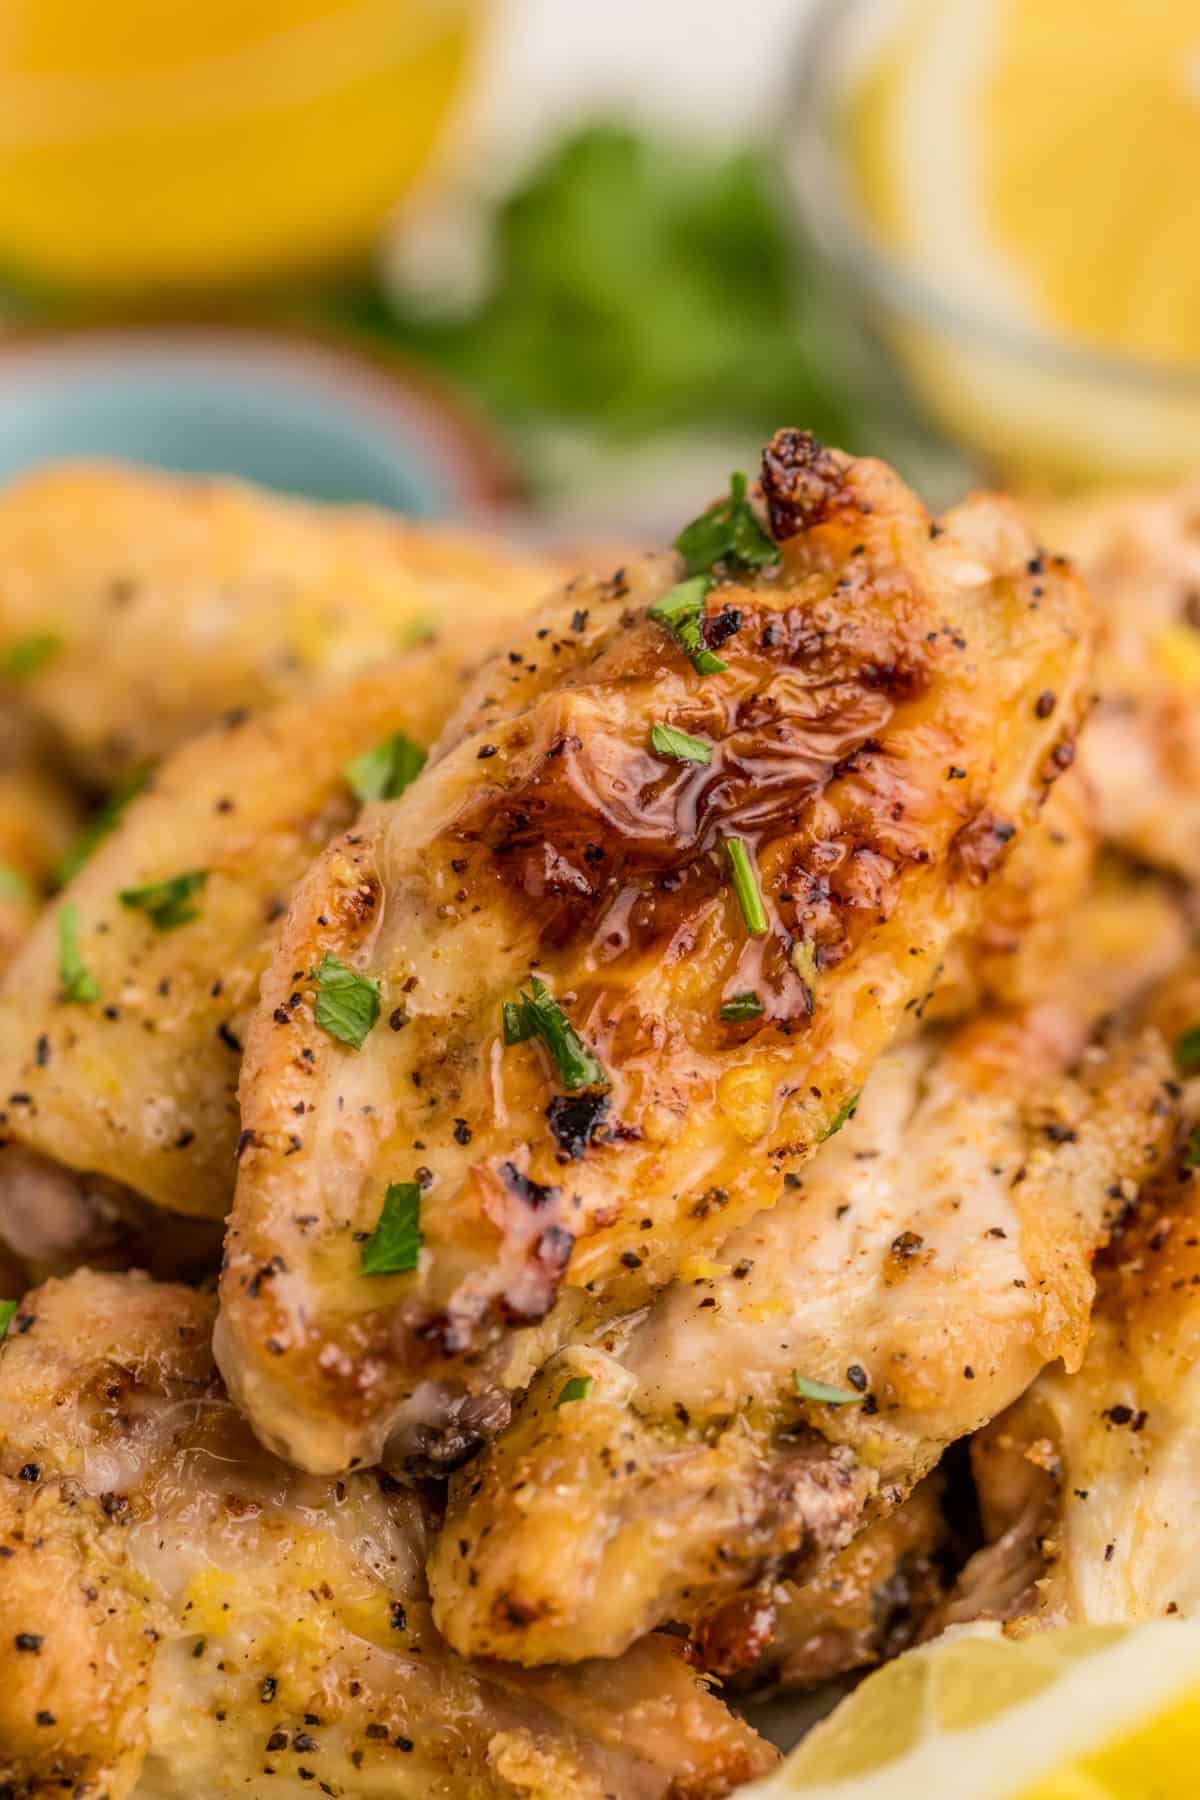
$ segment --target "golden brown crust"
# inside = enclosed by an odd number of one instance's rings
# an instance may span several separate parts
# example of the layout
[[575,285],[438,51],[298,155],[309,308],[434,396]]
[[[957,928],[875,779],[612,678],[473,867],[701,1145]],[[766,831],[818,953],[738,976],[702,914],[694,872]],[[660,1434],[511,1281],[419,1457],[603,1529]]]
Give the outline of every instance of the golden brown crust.
[[[260,1431],[303,1464],[330,1469],[378,1452],[418,1394],[423,1427],[468,1394],[492,1392],[517,1349],[514,1326],[633,1307],[775,1193],[780,1175],[812,1152],[906,1012],[934,983],[944,951],[977,917],[994,857],[1024,824],[1061,768],[1084,697],[1088,615],[1070,578],[1027,574],[1028,541],[1005,512],[1001,549],[989,564],[968,536],[934,535],[926,512],[882,465],[820,452],[814,477],[839,495],[783,546],[779,569],[723,582],[708,595],[702,627],[729,667],[702,679],[649,609],[681,574],[672,559],[645,559],[609,583],[578,582],[483,673],[422,782],[331,847],[300,888],[248,1042],[241,1097],[246,1131],[217,1338],[223,1369]],[[549,985],[608,1072],[602,1120],[577,1158],[556,1135],[554,1070],[532,1043],[502,1049],[499,1011],[534,971]],[[298,975],[328,952],[381,981],[385,1021],[356,1057],[319,1032]],[[387,1183],[423,1181],[425,1255],[415,1276],[369,1283],[358,1274],[360,1235],[374,1227]],[[727,877],[724,840],[747,845],[766,907],[767,931],[751,936]],[[671,761],[652,751],[651,726],[663,720],[712,744],[711,764]],[[723,1022],[721,1003],[752,988],[763,1008],[750,1022]],[[292,990],[302,994],[286,1034],[272,1016]],[[1048,687],[1061,698],[1052,718],[1035,705]],[[307,1121],[299,1151],[289,1142],[301,1105]],[[251,1285],[276,1256],[287,1272]]]

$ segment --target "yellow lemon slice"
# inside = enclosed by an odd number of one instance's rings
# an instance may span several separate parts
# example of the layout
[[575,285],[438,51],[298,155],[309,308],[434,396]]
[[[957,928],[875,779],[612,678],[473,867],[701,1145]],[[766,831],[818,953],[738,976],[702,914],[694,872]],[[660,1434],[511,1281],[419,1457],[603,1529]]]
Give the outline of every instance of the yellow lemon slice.
[[364,246],[424,165],[459,83],[485,0],[209,0],[193,5],[157,0],[6,0],[0,34],[0,270],[94,288],[220,284],[335,259]]
[[970,1626],[899,1658],[868,1679],[813,1731],[773,1775],[743,1791],[762,1800],[1084,1800],[1179,1800],[1198,1791],[1193,1782],[1200,1754],[1200,1624],[1162,1621],[1131,1628],[1074,1628],[1007,1640],[997,1625]]
[[868,214],[887,241],[919,260],[949,290],[1093,343],[1164,360],[1200,363],[1200,233],[1195,232],[1194,173],[1200,162],[1200,5],[1191,0],[1093,0],[915,0],[861,95],[857,116],[859,173]]
[[[936,0],[898,0],[861,65],[845,114],[849,176],[867,227],[885,253],[957,315],[958,325],[945,327],[932,308],[894,326],[897,346],[931,405],[955,434],[979,446],[1011,475],[1076,479],[1162,476],[1195,460],[1200,444],[1200,240],[1190,188],[1200,160],[1200,4],[1192,0]],[[1160,380],[1145,382],[1034,352],[1034,339],[1160,365]],[[1168,369],[1194,366],[1196,381],[1172,382]]]

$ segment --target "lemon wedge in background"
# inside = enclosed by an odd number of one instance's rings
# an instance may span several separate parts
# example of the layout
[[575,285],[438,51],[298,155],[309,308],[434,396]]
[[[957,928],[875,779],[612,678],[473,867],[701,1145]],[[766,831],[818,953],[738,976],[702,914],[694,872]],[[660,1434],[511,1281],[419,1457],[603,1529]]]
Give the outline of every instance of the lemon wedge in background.
[[841,1703],[770,1778],[742,1790],[750,1800],[965,1800],[1185,1800],[1200,1790],[1200,1625],[1171,1620],[1136,1627],[1074,1628],[1007,1640],[996,1625],[960,1629],[887,1665]]
[[424,166],[455,96],[483,14],[484,0],[110,0],[5,0],[0,27],[0,272],[95,290],[230,284],[330,262],[364,249]]
[[[912,330],[902,319],[891,334],[923,394],[952,432],[990,454],[1005,475],[1079,479],[1163,476],[1200,457],[1200,235],[1192,190],[1200,158],[1200,2],[1190,0],[894,0],[847,96],[845,139],[849,178],[866,227],[888,259],[912,272],[924,290],[958,316],[951,326],[918,308]],[[1032,350],[1033,338],[1164,364],[1159,382],[1090,371]],[[1172,383],[1167,370],[1194,367],[1195,383]]]

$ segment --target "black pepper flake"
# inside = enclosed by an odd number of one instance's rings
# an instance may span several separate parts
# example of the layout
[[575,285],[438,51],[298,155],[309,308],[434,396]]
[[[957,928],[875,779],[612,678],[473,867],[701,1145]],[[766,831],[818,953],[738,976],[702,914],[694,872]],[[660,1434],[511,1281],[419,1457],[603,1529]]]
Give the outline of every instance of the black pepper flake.
[[39,1481],[41,1474],[41,1466],[34,1462],[30,1462],[22,1466],[18,1473],[18,1479],[23,1482],[30,1483],[35,1483]]
[[556,1095],[546,1108],[546,1116],[552,1133],[563,1156],[570,1160],[581,1160],[600,1132],[611,1106],[610,1096],[592,1090],[572,1095]]
[[275,1698],[277,1690],[277,1680],[272,1676],[265,1676],[260,1685],[260,1702],[264,1704],[270,1704]]
[[1046,689],[1039,694],[1035,704],[1035,714],[1037,718],[1043,720],[1052,715],[1056,705],[1056,696],[1053,691]]
[[399,1602],[392,1602],[391,1607],[391,1629],[404,1631],[407,1627],[407,1617],[406,1610],[403,1604]]
[[386,1739],[388,1736],[388,1731],[386,1727],[380,1724],[374,1722],[366,1724],[365,1735],[370,1739]]
[[37,1726],[45,1728],[54,1726],[57,1722],[56,1716],[52,1713],[44,1709],[37,1711],[35,1721]]
[[276,1730],[270,1734],[265,1746],[265,1752],[270,1753],[286,1750],[289,1746],[289,1741],[286,1731]]
[[1102,1416],[1107,1417],[1113,1425],[1123,1426],[1129,1424],[1134,1418],[1134,1409],[1122,1403],[1118,1403],[1107,1409]]
[[300,1753],[314,1754],[319,1752],[319,1744],[308,1732],[302,1732],[297,1734],[292,1744],[293,1751]]
[[36,1042],[36,1062],[38,1067],[45,1067],[50,1061],[50,1043],[47,1035],[41,1033]]
[[43,1635],[26,1632],[20,1632],[15,1635],[14,1640],[15,1647],[18,1652],[34,1654],[39,1654],[45,1639]]
[[481,747],[477,753],[477,760],[486,760],[495,756],[498,752],[498,747],[493,744],[486,744]]
[[467,1121],[463,1118],[455,1118],[453,1135],[456,1142],[461,1146],[468,1146],[472,1139],[472,1131]]
[[967,771],[962,767],[955,765],[950,765],[947,770],[947,778],[951,780],[965,780],[967,777]]
[[257,1145],[258,1140],[254,1131],[249,1129],[244,1129],[239,1134],[236,1149],[236,1158],[239,1162],[249,1148]]
[[243,1046],[227,1021],[223,1021],[217,1028],[216,1034],[222,1043],[230,1050],[236,1054],[241,1054]]
[[850,1386],[859,1392],[865,1392],[869,1385],[869,1379],[866,1371],[861,1365],[853,1364],[846,1368],[846,1378]]

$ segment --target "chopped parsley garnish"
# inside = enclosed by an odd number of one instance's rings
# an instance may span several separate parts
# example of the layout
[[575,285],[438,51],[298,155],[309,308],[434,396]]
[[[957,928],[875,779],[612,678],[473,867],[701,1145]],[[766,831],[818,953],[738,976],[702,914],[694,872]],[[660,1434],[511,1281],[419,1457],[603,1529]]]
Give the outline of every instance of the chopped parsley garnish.
[[79,948],[79,917],[77,903],[69,902],[60,907],[57,917],[58,947],[58,970],[63,1000],[69,1003],[84,1004],[100,999],[99,985],[84,963]]
[[570,1377],[558,1395],[554,1405],[556,1409],[568,1403],[584,1400],[589,1393],[593,1380],[590,1375]]
[[562,1086],[569,1093],[588,1087],[608,1088],[611,1084],[602,1067],[541,981],[531,976],[529,993],[520,993],[517,1001],[504,1003],[502,1010],[503,1042],[509,1046],[536,1037],[543,1043],[555,1061]]
[[665,626],[688,656],[696,672],[702,675],[722,673],[729,665],[714,654],[705,643],[701,627],[706,597],[714,584],[710,576],[703,575],[673,587],[648,609],[648,616]]
[[745,841],[734,836],[723,839],[733,885],[747,930],[754,936],[764,935],[769,930],[769,923],[759,888],[756,874]]
[[796,1393],[804,1399],[836,1406],[860,1403],[863,1397],[861,1394],[804,1377],[797,1371],[793,1371],[793,1382]]
[[318,1026],[339,1041],[358,1051],[378,1019],[381,1005],[378,982],[346,966],[327,952],[314,977],[318,990],[315,1007],[315,1018]]
[[129,909],[144,912],[156,930],[164,932],[181,927],[200,916],[200,910],[192,898],[203,890],[208,880],[208,871],[196,870],[183,872],[159,882],[136,888],[120,890],[118,897],[122,905]]
[[0,863],[0,901],[24,901],[32,898],[34,893],[33,885],[27,876],[20,870],[12,865]]
[[1200,1125],[1192,1129],[1186,1141],[1182,1154],[1182,1160],[1185,1166],[1193,1168],[1200,1167]]
[[361,1272],[368,1276],[408,1273],[416,1269],[423,1238],[420,1226],[420,1188],[416,1182],[389,1183],[376,1227],[362,1247]]
[[713,754],[711,745],[705,742],[666,724],[657,723],[652,726],[651,741],[653,749],[660,754],[678,760],[707,765],[711,764]]
[[727,1022],[743,1022],[760,1016],[763,1012],[763,1004],[757,993],[748,991],[736,995],[721,1005],[719,1015],[721,1020]]
[[60,885],[66,886],[90,858],[99,844],[113,831],[131,802],[143,791],[151,777],[152,769],[148,767],[139,772],[110,796],[85,825],[62,859],[56,872],[56,877]]
[[0,1300],[0,1343],[4,1340],[11,1322],[17,1311],[19,1302],[15,1300]]
[[781,559],[781,551],[764,527],[747,497],[747,482],[743,472],[731,474],[729,495],[711,506],[682,530],[675,540],[674,547],[684,556],[689,577],[711,571],[718,563],[748,571],[773,565]]
[[1173,1053],[1176,1068],[1179,1074],[1186,1077],[1200,1073],[1200,1024],[1189,1028],[1179,1035],[1174,1044]]
[[823,1144],[839,1132],[854,1115],[860,1098],[860,1093],[856,1092],[846,1102],[836,1115],[831,1123],[818,1140],[818,1144]]
[[33,634],[12,643],[0,654],[0,673],[12,680],[32,679],[63,649],[63,640],[57,632],[48,631]]
[[426,761],[426,752],[402,731],[377,744],[346,765],[342,773],[360,803],[399,797],[422,771]]

